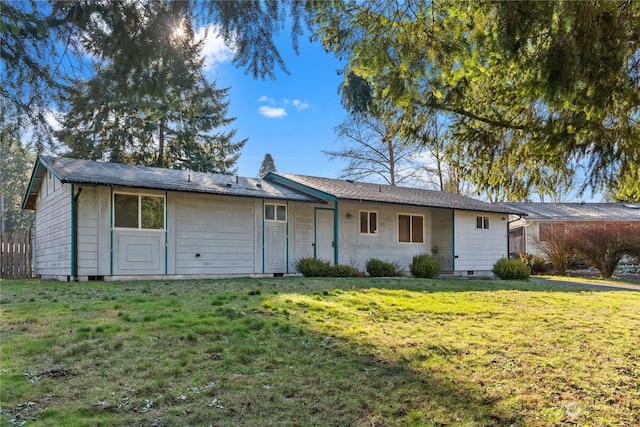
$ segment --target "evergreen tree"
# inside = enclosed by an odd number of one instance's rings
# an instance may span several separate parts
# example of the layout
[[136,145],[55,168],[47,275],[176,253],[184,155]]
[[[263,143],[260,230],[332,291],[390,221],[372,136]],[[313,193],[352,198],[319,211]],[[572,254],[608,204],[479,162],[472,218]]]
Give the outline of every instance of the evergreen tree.
[[6,102],[0,102],[0,109],[2,113],[0,117],[0,196],[3,200],[3,209],[0,213],[0,218],[5,231],[13,231],[31,228],[34,222],[34,213],[22,210],[22,204],[29,182],[29,178],[35,162],[35,156],[30,147],[20,142],[18,127],[8,117],[15,118],[15,114],[9,114]]
[[85,48],[101,59],[96,66],[94,77],[78,86],[68,99],[70,109],[62,121],[64,129],[56,134],[68,146],[70,156],[146,165],[233,174],[240,150],[246,141],[232,142],[235,132],[213,132],[218,128],[229,125],[234,119],[225,117],[229,104],[221,100],[227,96],[228,89],[216,89],[215,85],[207,82],[202,71],[201,42],[195,41],[187,5],[179,2],[158,2],[141,9],[136,3],[124,3],[104,10],[100,17],[89,25],[90,31],[83,43]]
[[270,153],[266,153],[262,162],[258,173],[258,177],[262,178],[270,172],[277,172],[277,169],[273,158]]
[[640,3],[629,1],[488,2],[484,1],[458,2],[446,0],[391,2],[383,0],[318,3],[313,16],[316,34],[327,50],[348,61],[344,83],[353,85],[354,76],[360,79],[349,104],[363,111],[369,111],[372,99],[375,105],[392,105],[402,110],[400,122],[406,130],[419,132],[427,109],[446,116],[456,143],[455,159],[475,175],[469,178],[477,185],[496,189],[498,199],[525,199],[533,189],[539,192],[554,184],[554,176],[564,175],[560,182],[572,180],[572,164],[578,160],[588,164],[586,174],[590,188],[598,189],[604,185],[619,185],[621,193],[638,198],[640,183],[636,178],[640,157],[640,58],[637,53],[640,40]]

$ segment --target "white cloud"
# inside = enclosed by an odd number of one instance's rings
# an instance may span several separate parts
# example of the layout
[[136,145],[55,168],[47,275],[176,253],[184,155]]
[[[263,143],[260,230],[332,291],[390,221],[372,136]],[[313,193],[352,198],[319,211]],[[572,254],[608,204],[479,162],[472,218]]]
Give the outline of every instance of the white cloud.
[[266,117],[271,118],[282,118],[286,116],[287,114],[284,108],[276,108],[268,106],[261,106],[258,110],[260,114]]
[[200,40],[204,39],[204,42],[202,54],[205,59],[205,70],[212,71],[218,64],[231,61],[233,58],[235,53],[233,49],[227,46],[219,32],[219,27],[215,25],[210,25],[208,26],[199,28],[196,33],[196,39]]
[[293,105],[300,111],[306,109],[310,107],[310,104],[307,100],[303,101],[296,99],[293,100]]
[[275,99],[271,97],[269,97],[262,95],[258,100],[258,102],[267,102],[272,105],[275,105]]

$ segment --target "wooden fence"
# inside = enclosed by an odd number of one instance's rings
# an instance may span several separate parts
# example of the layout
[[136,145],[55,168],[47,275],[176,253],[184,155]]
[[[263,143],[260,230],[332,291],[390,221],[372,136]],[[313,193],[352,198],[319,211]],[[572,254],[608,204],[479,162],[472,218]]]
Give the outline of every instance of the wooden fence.
[[22,230],[15,232],[4,232],[0,233],[0,278],[5,279],[27,278],[32,277],[32,259],[31,230]]

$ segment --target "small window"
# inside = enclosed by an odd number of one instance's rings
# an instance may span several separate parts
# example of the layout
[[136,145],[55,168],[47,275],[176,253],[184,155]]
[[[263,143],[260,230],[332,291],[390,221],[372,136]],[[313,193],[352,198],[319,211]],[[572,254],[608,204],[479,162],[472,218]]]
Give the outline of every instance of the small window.
[[267,205],[269,204],[265,205],[265,220],[275,220],[275,206],[273,205]]
[[287,207],[284,205],[265,204],[264,212],[264,216],[265,220],[274,221],[287,221]]
[[489,229],[489,217],[476,216],[476,228],[479,229]]
[[161,230],[165,228],[165,200],[163,196],[136,195],[128,194],[115,193],[113,201],[114,205],[114,227],[119,228],[150,229]]
[[360,211],[360,234],[377,234],[378,227],[377,220],[377,212],[367,211]]
[[286,221],[286,206],[280,205],[278,205],[276,211],[277,212],[276,219],[279,221]]
[[398,242],[417,243],[424,243],[424,217],[417,215],[398,215]]

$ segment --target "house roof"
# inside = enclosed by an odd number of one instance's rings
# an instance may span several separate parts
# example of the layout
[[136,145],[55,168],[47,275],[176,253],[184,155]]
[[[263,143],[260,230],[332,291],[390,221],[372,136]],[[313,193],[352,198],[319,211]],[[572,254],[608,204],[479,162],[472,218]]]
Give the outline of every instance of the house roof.
[[543,203],[521,202],[511,202],[507,203],[496,203],[522,212],[527,213],[527,220],[536,221],[640,221],[640,204],[606,203]]
[[34,209],[37,195],[42,181],[46,175],[46,171],[53,173],[61,182],[90,185],[101,185],[136,188],[249,197],[269,199],[311,202],[320,202],[320,199],[277,183],[260,179],[239,177],[228,175],[177,170],[67,158],[40,156],[35,166],[23,204],[24,209]]
[[425,207],[443,208],[474,211],[514,214],[520,214],[521,212],[506,206],[500,206],[488,203],[468,197],[445,192],[405,187],[366,183],[356,181],[335,179],[271,172],[264,178],[290,186],[320,197],[337,200],[363,201]]

